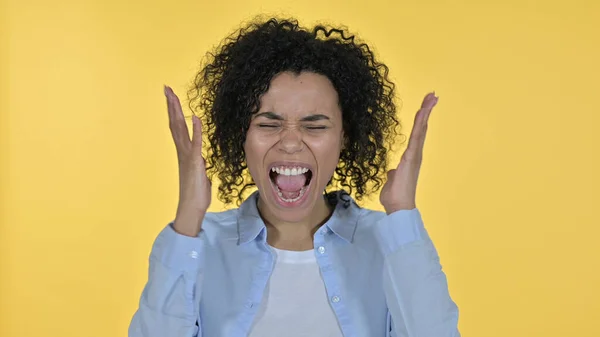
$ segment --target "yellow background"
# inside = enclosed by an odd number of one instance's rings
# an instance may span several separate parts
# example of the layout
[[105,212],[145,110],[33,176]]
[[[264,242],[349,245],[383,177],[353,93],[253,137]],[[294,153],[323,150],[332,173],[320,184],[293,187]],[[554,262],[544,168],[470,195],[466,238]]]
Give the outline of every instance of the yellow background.
[[[440,252],[452,293],[461,310],[460,328],[464,336],[489,336],[600,337],[600,234],[598,161],[600,97],[600,6],[598,1],[410,1],[374,0],[298,1],[264,0],[211,1],[193,0],[165,1],[31,1],[3,0],[0,10],[0,208],[0,337],[62,336],[124,336],[146,278],[148,249],[160,229],[173,217],[177,200],[176,160],[169,133],[162,86],[166,82],[182,95],[205,53],[244,20],[262,12],[291,14],[307,25],[319,20],[344,24],[373,45],[381,59],[389,65],[402,102],[401,116],[407,134],[423,94],[434,88],[441,98],[432,118],[417,203]],[[378,208],[375,197],[367,206]]]

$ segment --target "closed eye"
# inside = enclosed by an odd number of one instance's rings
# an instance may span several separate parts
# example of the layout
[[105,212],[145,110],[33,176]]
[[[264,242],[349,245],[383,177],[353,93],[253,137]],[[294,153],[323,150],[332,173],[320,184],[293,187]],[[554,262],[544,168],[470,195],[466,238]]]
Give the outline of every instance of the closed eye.
[[259,127],[264,128],[275,128],[279,126],[280,125],[272,124],[258,124]]
[[328,128],[325,126],[306,126],[306,129],[313,130],[323,130]]

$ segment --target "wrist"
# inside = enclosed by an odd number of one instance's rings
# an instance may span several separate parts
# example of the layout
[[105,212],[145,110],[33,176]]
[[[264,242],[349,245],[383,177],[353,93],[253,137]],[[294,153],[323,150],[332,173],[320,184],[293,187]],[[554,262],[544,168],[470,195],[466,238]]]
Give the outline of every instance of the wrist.
[[178,214],[175,219],[173,223],[173,229],[178,233],[187,236],[193,237],[197,237],[201,230],[201,226],[204,218],[204,212],[200,215],[196,214],[195,215],[187,214]]
[[386,214],[390,215],[390,214],[403,210],[412,210],[416,208],[416,204],[414,203],[398,203],[400,204],[388,205],[384,205],[384,208],[386,212]]

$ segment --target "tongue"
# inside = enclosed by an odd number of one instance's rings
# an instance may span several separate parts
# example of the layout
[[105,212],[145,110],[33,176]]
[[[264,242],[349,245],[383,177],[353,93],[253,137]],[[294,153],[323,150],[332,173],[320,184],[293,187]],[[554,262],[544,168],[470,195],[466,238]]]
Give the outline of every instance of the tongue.
[[299,192],[305,184],[306,180],[306,176],[303,174],[288,176],[277,174],[275,181],[276,184],[282,192]]

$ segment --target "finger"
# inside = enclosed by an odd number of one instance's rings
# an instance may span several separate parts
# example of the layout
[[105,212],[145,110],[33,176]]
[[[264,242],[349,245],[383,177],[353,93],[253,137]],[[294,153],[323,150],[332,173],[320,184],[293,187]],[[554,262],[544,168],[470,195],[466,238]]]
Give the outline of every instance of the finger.
[[439,97],[436,97],[434,92],[427,94],[422,103],[421,107],[417,113],[415,117],[415,121],[413,127],[414,128],[422,128],[427,126],[428,119],[430,115],[432,110],[437,103]]
[[179,99],[170,87],[166,86],[164,89],[167,100],[167,104],[169,120],[169,124],[173,139],[178,150],[183,150],[188,148],[190,144],[190,140],[188,128],[185,120]]
[[391,180],[391,179],[395,173],[396,173],[397,169],[391,169],[387,172],[386,176],[387,174],[387,180]]
[[202,124],[198,117],[194,114],[192,117],[193,125],[192,144],[192,148],[195,155],[200,156],[202,155]]
[[426,109],[431,110],[436,104],[438,99],[439,98],[435,96],[435,92],[431,92],[426,95],[422,103],[421,108],[422,109]]
[[435,92],[432,93],[428,94],[424,100],[424,101],[421,108],[425,110],[425,113],[423,119],[424,124],[425,122],[425,127],[427,127],[430,115],[433,110],[433,108],[437,105],[439,98],[440,97],[435,96]]
[[420,109],[416,114],[407,149],[405,152],[406,159],[420,158],[422,154],[427,131],[428,119],[434,106],[437,104],[438,99],[434,93],[429,93],[424,99]]

